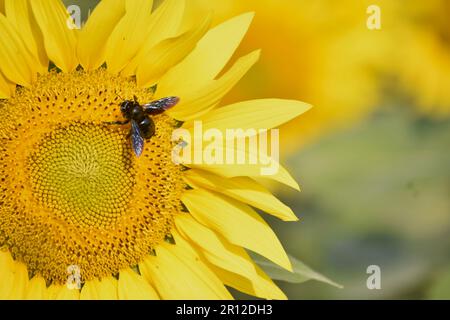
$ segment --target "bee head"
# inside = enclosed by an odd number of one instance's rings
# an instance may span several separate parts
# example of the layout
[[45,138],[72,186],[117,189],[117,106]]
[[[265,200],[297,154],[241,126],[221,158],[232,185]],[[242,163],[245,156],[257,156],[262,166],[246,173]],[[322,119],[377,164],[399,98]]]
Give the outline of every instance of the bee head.
[[128,119],[131,118],[131,114],[134,104],[134,102],[129,100],[125,100],[127,101],[122,102],[120,108],[121,111],[124,117]]

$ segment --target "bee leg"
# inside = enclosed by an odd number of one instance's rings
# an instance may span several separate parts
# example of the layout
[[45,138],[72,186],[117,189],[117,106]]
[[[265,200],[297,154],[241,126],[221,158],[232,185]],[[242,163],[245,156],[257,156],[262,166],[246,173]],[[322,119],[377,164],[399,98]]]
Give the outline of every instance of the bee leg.
[[125,125],[129,123],[130,121],[131,120],[128,120],[124,121],[118,121],[108,122],[104,122],[105,124],[110,125]]

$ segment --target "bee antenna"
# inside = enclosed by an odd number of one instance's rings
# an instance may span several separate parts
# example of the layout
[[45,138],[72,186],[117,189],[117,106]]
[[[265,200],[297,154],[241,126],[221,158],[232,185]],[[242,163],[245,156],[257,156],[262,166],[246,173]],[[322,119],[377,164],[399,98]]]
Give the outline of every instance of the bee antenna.
[[116,90],[115,93],[121,100],[126,100],[120,96],[117,92]]

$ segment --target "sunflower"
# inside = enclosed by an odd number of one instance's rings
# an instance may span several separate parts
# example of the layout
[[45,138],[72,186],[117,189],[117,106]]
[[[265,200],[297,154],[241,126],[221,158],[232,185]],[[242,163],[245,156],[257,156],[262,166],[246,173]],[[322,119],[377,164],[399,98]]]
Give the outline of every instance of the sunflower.
[[[7,0],[0,2],[0,91],[2,116],[0,120],[1,151],[0,244],[0,299],[232,299],[227,286],[265,299],[282,299],[286,296],[251,259],[246,249],[266,257],[287,270],[291,270],[290,261],[275,234],[255,209],[259,209],[286,221],[297,221],[295,214],[254,179],[259,177],[260,165],[181,163],[173,161],[172,153],[177,144],[173,139],[174,130],[181,128],[191,130],[195,121],[202,120],[203,126],[222,131],[231,128],[271,129],[309,110],[309,105],[297,101],[273,99],[253,100],[217,108],[222,99],[258,60],[259,50],[245,55],[229,67],[225,67],[247,31],[253,17],[252,13],[242,14],[211,29],[211,14],[185,27],[185,2],[180,0],[166,0],[155,9],[151,0],[104,0],[99,3],[82,29],[76,31],[61,0]],[[181,102],[169,111],[153,117],[157,133],[146,143],[141,157],[135,157],[128,137],[129,127],[109,124],[123,119],[119,106],[124,99],[151,101],[168,96],[178,96]],[[266,177],[298,189],[298,185],[281,166],[274,175]]]

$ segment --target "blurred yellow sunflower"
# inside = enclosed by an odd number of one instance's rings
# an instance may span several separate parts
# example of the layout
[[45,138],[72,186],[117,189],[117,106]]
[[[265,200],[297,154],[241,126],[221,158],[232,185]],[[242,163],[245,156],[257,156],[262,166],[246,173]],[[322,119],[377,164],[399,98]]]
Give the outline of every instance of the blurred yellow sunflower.
[[[174,128],[190,128],[194,120],[202,119],[204,126],[224,130],[231,125],[236,128],[272,128],[305,112],[310,106],[298,101],[272,99],[247,101],[215,109],[222,99],[258,60],[259,50],[244,56],[227,69],[226,65],[248,29],[253,17],[251,13],[243,14],[212,28],[210,14],[188,27],[182,22],[185,16],[185,1],[167,0],[154,9],[152,0],[102,0],[81,31],[75,29],[61,0],[1,0],[0,29],[0,89],[2,116],[0,122],[0,175],[0,299],[232,299],[227,286],[261,298],[282,299],[286,296],[251,259],[245,249],[252,250],[290,271],[291,264],[276,235],[252,207],[259,209],[286,221],[297,221],[293,212],[253,179],[258,177],[257,165],[178,165],[172,160]],[[133,156],[125,127],[106,124],[122,119],[119,103],[134,96],[140,101],[149,101],[168,96],[178,96],[182,100],[175,108],[154,117],[156,135],[146,143],[142,157]],[[281,166],[277,173],[269,178],[298,189],[298,185]]]
[[390,70],[395,72],[403,88],[408,95],[414,98],[420,110],[425,114],[436,117],[448,117],[450,113],[450,93],[448,89],[450,85],[450,23],[448,16],[450,9],[450,2],[446,0],[431,0],[429,1],[411,1],[406,4],[399,2],[395,5],[391,3],[386,3],[386,7],[390,9],[391,18],[396,22],[391,36],[396,39],[396,44],[402,43],[392,47],[393,64]]
[[255,20],[246,36],[246,40],[239,50],[237,56],[258,44],[262,49],[261,61],[226,98],[228,102],[260,96],[281,96],[308,101],[316,107],[300,118],[296,119],[281,127],[281,140],[285,156],[334,129],[351,125],[373,111],[378,99],[378,86],[377,71],[385,62],[390,40],[386,33],[367,29],[367,9],[374,1],[347,0],[343,1],[319,0],[315,1],[301,0],[280,2],[276,0],[238,0],[220,1],[192,0],[196,5],[197,10],[206,12],[213,8],[215,15],[215,24],[248,10],[256,12]]

